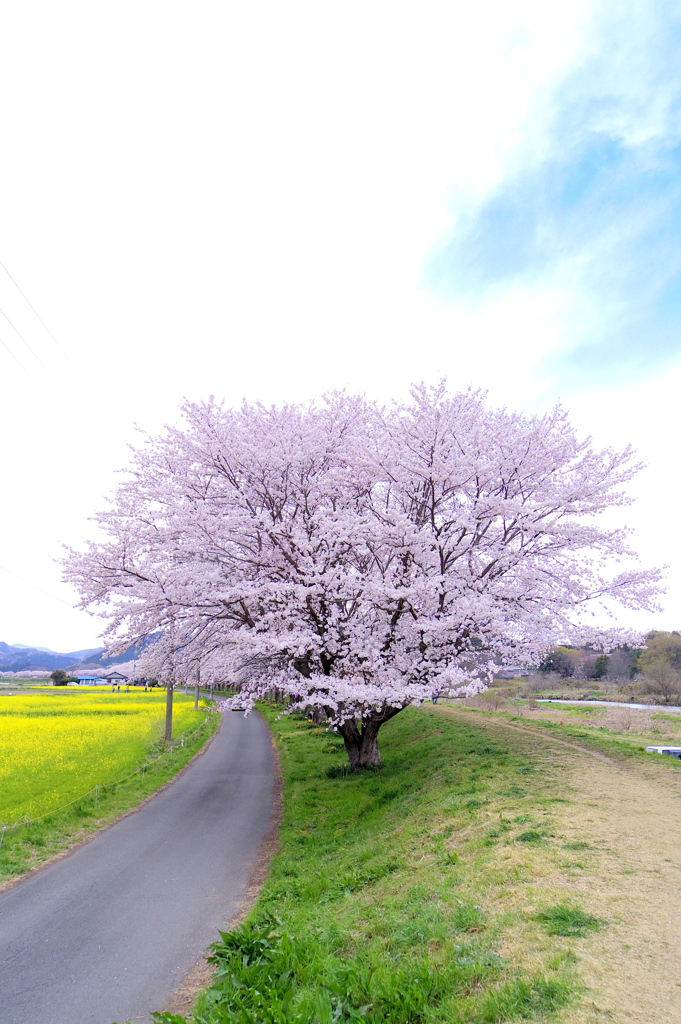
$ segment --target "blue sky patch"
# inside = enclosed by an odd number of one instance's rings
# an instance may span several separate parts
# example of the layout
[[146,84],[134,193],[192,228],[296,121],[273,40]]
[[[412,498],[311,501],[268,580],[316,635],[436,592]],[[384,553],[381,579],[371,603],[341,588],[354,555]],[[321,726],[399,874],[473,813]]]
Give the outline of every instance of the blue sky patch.
[[549,356],[541,369],[559,382],[627,378],[681,357],[681,127],[678,52],[667,36],[662,44],[668,73],[665,93],[656,94],[658,72],[647,102],[659,100],[666,113],[655,131],[625,132],[633,97],[610,95],[600,82],[589,97],[577,89],[575,77],[558,96],[549,158],[526,166],[478,206],[467,209],[461,200],[451,232],[432,249],[423,271],[427,288],[446,304],[483,305],[516,285],[529,290],[554,285],[565,292],[575,332],[570,350],[559,357]]

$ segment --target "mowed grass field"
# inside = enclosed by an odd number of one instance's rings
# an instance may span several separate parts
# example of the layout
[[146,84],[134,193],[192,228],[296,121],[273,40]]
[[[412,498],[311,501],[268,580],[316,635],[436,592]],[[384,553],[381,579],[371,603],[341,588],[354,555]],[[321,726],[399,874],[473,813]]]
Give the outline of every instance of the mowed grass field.
[[[203,704],[195,712],[193,696],[176,692],[173,703],[173,742],[168,748],[163,741],[166,691],[113,691],[99,687],[79,688],[38,688],[20,693],[0,695],[0,827],[7,826],[0,850],[0,881],[19,874],[135,805],[165,782],[196,752],[217,727],[219,716],[208,712]],[[97,787],[96,800],[91,792]]]

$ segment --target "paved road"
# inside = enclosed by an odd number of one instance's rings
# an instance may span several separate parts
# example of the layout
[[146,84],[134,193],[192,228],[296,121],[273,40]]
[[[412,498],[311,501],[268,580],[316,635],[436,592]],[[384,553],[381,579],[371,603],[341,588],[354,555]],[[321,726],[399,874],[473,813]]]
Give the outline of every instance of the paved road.
[[113,1022],[148,1022],[150,1011],[161,1008],[195,962],[240,905],[258,845],[266,833],[273,805],[274,781],[270,737],[262,717],[229,712],[223,716],[223,724],[208,748],[177,781],[141,808],[62,859],[0,896],[0,1024],[109,1024]]

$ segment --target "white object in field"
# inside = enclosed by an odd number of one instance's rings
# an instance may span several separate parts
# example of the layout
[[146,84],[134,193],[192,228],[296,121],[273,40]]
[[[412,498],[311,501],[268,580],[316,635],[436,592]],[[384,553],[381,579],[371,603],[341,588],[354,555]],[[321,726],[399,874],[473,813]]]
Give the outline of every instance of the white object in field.
[[649,746],[645,748],[647,752],[655,752],[661,754],[666,754],[681,760],[681,746]]

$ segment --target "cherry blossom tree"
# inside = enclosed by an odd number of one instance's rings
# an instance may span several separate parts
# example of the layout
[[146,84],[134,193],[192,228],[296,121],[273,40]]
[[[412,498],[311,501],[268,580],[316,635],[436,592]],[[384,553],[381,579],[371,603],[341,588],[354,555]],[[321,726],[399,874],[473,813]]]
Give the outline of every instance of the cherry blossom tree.
[[590,439],[578,439],[561,409],[531,417],[489,407],[479,391],[452,395],[443,386],[414,388],[410,402],[385,409],[362,398],[334,393],[318,404],[272,408],[246,404],[234,411],[214,402],[184,405],[184,426],[144,440],[109,509],[96,517],[107,538],[67,557],[67,578],[79,588],[83,607],[108,616],[108,643],[128,644],[159,634],[145,657],[201,665],[202,677],[239,679],[248,704],[275,686],[291,695],[293,709],[322,709],[342,736],[352,766],[377,764],[379,728],[407,705],[436,693],[471,694],[482,690],[495,666],[519,661],[537,663],[556,644],[589,644],[597,651],[640,639],[628,631],[596,628],[616,603],[629,609],[654,608],[660,573],[633,568],[626,529],[597,526],[598,515],[629,502],[624,488],[638,468],[630,449],[596,451]]

